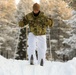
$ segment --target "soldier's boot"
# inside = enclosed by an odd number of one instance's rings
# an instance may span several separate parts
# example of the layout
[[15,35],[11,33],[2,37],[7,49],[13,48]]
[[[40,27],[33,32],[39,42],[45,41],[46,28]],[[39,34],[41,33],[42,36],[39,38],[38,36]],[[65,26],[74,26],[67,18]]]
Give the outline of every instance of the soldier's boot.
[[34,65],[34,59],[32,54],[30,60],[30,65]]
[[41,59],[40,64],[42,67],[44,64],[43,59]]

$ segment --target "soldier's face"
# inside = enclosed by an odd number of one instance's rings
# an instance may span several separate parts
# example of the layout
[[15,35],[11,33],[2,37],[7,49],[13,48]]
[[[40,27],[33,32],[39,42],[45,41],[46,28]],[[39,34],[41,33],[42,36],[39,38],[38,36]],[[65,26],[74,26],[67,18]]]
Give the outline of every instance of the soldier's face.
[[34,12],[36,15],[39,11],[40,10],[34,10]]

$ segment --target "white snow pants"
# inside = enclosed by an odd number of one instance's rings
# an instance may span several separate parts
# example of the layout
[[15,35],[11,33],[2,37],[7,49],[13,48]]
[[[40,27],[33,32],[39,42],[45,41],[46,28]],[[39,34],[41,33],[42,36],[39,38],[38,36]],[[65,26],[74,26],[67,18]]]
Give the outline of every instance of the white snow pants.
[[34,34],[30,32],[28,36],[28,47],[27,51],[29,60],[29,62],[32,54],[34,58],[34,64],[35,64],[37,60],[36,57],[35,50],[37,50],[38,54],[38,63],[39,65],[42,58],[45,63],[46,53],[47,46],[46,41],[46,35],[35,36]]

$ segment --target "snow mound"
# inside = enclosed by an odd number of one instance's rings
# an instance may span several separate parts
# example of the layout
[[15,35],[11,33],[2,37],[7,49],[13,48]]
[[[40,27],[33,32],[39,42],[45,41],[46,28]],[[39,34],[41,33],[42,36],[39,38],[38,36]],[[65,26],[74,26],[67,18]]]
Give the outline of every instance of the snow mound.
[[60,62],[46,61],[44,66],[36,65],[29,65],[28,61],[22,60],[24,61],[19,60],[9,59],[3,58],[5,57],[0,56],[0,75],[43,75],[41,74],[46,75],[76,75],[76,58],[74,58],[74,59],[64,63]]

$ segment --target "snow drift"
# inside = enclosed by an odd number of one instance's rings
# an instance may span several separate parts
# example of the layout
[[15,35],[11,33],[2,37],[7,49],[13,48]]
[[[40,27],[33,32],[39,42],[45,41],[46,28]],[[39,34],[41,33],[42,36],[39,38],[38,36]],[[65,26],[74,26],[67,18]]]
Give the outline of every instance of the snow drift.
[[9,59],[3,58],[5,57],[0,56],[0,75],[43,75],[41,74],[46,75],[76,75],[76,58],[72,58],[74,59],[64,63],[62,62],[56,62],[50,61],[46,61],[44,66],[36,65],[29,65],[28,61],[22,60],[24,61],[19,60]]

